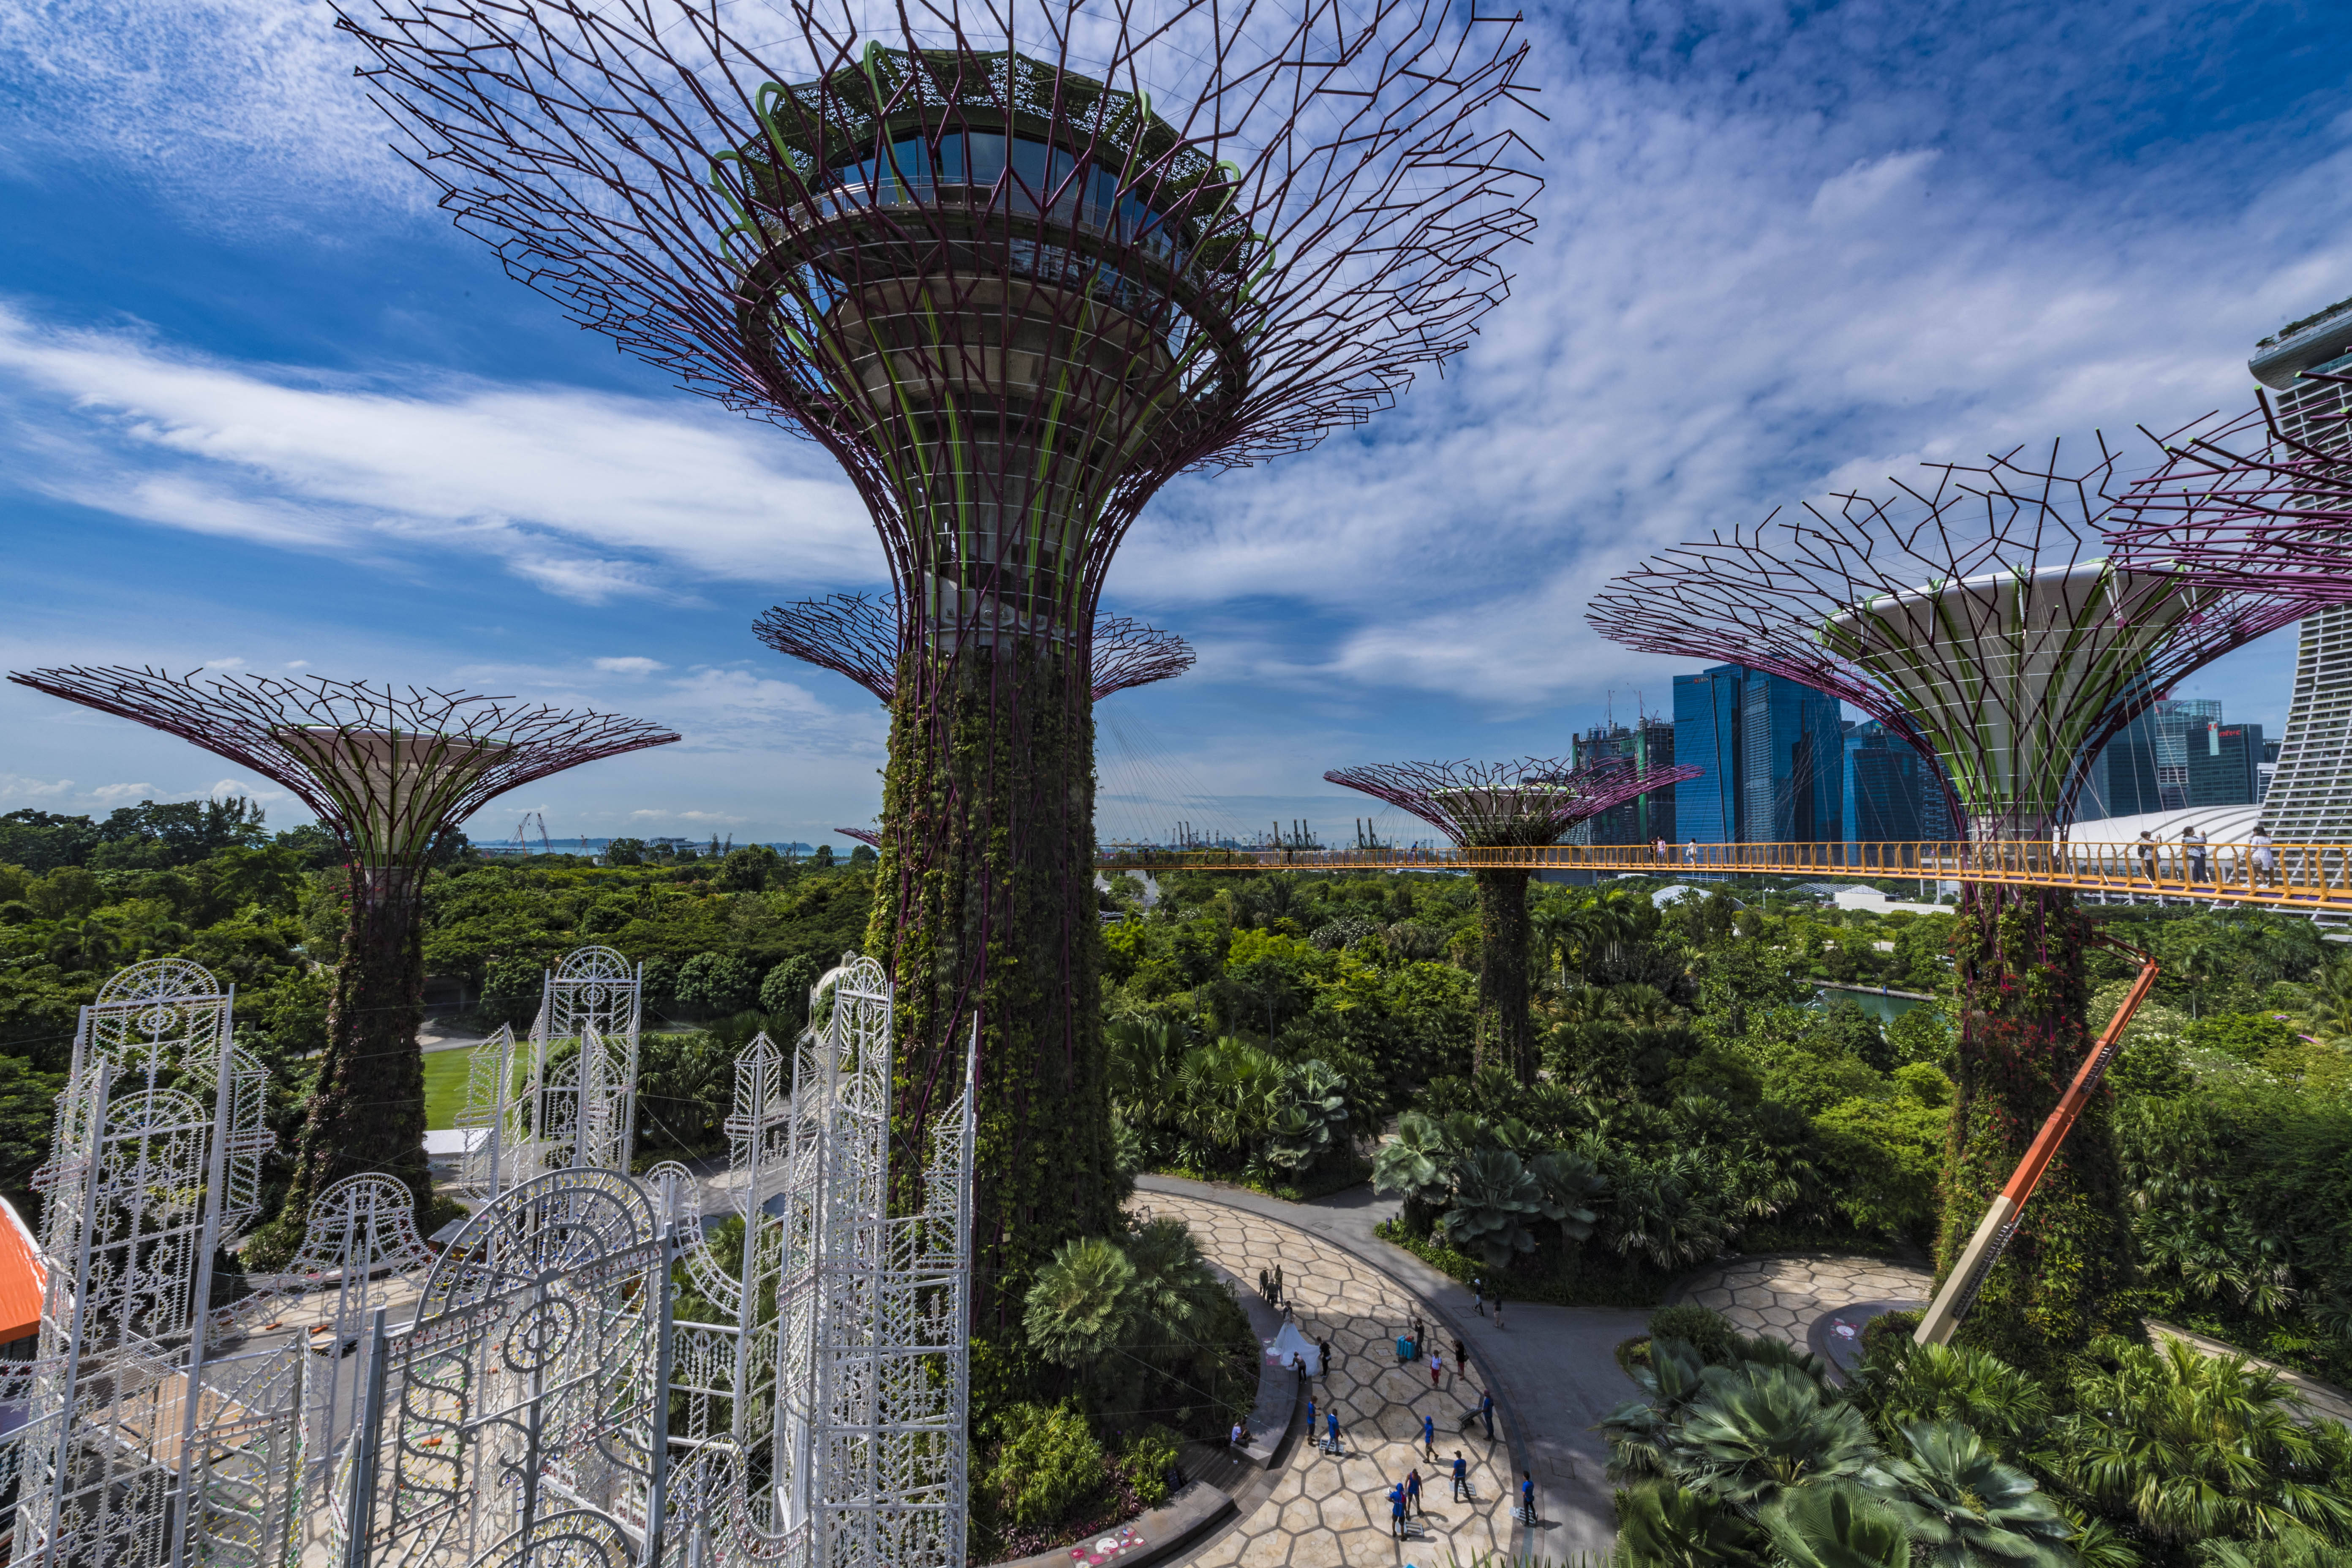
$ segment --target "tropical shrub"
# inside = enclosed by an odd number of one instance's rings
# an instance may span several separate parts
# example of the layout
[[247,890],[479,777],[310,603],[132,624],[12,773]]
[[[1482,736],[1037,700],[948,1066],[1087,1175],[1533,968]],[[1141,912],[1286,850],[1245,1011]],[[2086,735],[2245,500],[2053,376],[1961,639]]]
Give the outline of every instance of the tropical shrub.
[[1000,1413],[997,1425],[1006,1434],[989,1468],[989,1489],[999,1518],[1013,1525],[1032,1527],[1057,1522],[1101,1492],[1107,1481],[1103,1450],[1085,1417],[1072,1403],[1051,1405],[1022,1405]]

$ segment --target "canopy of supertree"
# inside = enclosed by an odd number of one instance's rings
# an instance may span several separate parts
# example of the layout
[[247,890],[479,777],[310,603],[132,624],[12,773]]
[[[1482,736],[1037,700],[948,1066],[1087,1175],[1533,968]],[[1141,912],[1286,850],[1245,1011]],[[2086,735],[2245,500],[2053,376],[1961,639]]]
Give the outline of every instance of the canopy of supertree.
[[2136,569],[2107,559],[2103,531],[2116,458],[2107,451],[2078,472],[2062,472],[2055,446],[2046,462],[2021,460],[2016,451],[1977,465],[1933,464],[1879,495],[1849,493],[1657,553],[1613,580],[1592,600],[1587,619],[1607,637],[1643,650],[1729,662],[1788,678],[1832,695],[1879,720],[1936,763],[1973,838],[2040,839],[2063,825],[2099,747],[2190,672],[2303,613],[2275,595],[2203,587],[2169,570]]
[[[2313,605],[2352,601],[2352,413],[2305,413],[2291,423],[2282,421],[2266,395],[2257,409],[2245,415],[2215,416],[2158,439],[2165,461],[2121,490],[2105,521],[2111,547],[2118,563],[2140,570],[2179,574],[2208,586],[2278,594]],[[2305,372],[2302,379],[2352,390],[2352,377]]]
[[[2024,856],[2062,825],[2100,746],[2187,674],[2301,614],[2274,596],[2207,586],[2168,570],[2137,570],[2105,559],[2102,528],[2116,479],[2114,453],[2069,473],[2053,446],[2046,463],[2001,455],[1979,465],[1932,465],[1880,495],[1844,494],[1731,534],[1668,549],[1611,582],[1588,616],[1605,635],[1640,649],[1737,663],[1828,691],[1884,722],[1937,762],[1979,855]],[[1938,1268],[1948,1269],[2087,1054],[2085,957],[2092,927],[2063,889],[1964,880],[1952,948],[1960,1001],[1955,1113],[1948,1156]],[[2105,1100],[2087,1110],[2042,1183],[2008,1251],[1988,1279],[1963,1334],[2021,1363],[2046,1366],[2114,1326],[2125,1275],[2124,1199]]]
[[[905,635],[898,601],[851,592],[770,607],[754,624],[754,635],[774,650],[837,673],[866,688],[887,706],[893,702]],[[1097,702],[1116,692],[1174,678],[1191,668],[1198,657],[1181,635],[1147,626],[1129,617],[1097,615],[1087,660],[1091,698]]]
[[422,905],[425,870],[444,837],[495,795],[584,763],[678,741],[678,735],[641,721],[455,691],[256,675],[177,676],[153,668],[71,667],[12,673],[10,680],[174,734],[280,784],[309,806],[346,853],[346,931],[334,961],[327,1046],[297,1145],[293,1186],[283,1208],[297,1240],[311,1197],[347,1175],[373,1171],[397,1175],[425,1200],[430,1190],[424,1157],[424,1069],[417,1039],[423,997]]
[[[1629,759],[1605,758],[1578,767],[1568,761],[1528,758],[1504,763],[1452,763],[1373,764],[1328,771],[1325,780],[1366,793],[1425,821],[1467,849],[1555,846],[1571,827],[1647,792],[1697,776],[1701,770],[1688,766],[1640,769]],[[1479,867],[1473,870],[1480,908],[1478,1053],[1498,1061],[1529,1085],[1535,1081],[1538,1063],[1529,1005],[1528,952],[1532,932],[1527,903],[1529,870],[1505,867]]]
[[933,1111],[954,1097],[974,1023],[982,1039],[974,1329],[1009,1339],[1030,1274],[1063,1240],[1118,1224],[1097,987],[1101,939],[1092,892],[1093,727],[1087,637],[1114,552],[1149,499],[1180,472],[1255,463],[1372,416],[1419,374],[1459,353],[1507,290],[1507,253],[1530,232],[1535,178],[1517,19],[1427,0],[1375,0],[1361,7],[1021,0],[905,8],[857,0],[713,7],[684,0],[381,0],[373,16],[342,15],[377,62],[368,76],[462,226],[497,247],[509,272],[689,388],[813,438],[839,462],[876,521],[893,590],[914,628],[897,651],[875,914],[866,942],[898,988],[898,1150],[915,1156]]

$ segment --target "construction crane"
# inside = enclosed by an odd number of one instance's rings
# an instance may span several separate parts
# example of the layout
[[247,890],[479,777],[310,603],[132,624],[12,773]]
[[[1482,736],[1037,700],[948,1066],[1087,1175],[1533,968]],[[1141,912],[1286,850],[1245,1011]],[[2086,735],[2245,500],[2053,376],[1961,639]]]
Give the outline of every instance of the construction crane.
[[540,852],[551,855],[552,851],[542,813],[534,811],[524,814],[513,835],[517,847],[525,854],[530,853],[530,837],[534,829],[540,844]]

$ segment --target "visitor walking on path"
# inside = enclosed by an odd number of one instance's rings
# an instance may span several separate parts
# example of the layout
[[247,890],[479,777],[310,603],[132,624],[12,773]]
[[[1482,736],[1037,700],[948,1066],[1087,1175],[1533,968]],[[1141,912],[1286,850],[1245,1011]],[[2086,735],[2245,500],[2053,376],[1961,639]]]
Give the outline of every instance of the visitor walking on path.
[[1334,1364],[1330,1342],[1327,1337],[1318,1341],[1319,1360],[1318,1363],[1327,1376]]
[[1523,1469],[1523,1480],[1520,1491],[1521,1506],[1520,1512],[1526,1523],[1532,1527],[1539,1522],[1535,1503],[1535,1492],[1531,1472]]
[[1464,1342],[1458,1335],[1452,1339],[1453,1360],[1457,1375],[1469,1368],[1469,1360]]
[[1423,1421],[1422,1441],[1425,1458],[1432,1462],[1435,1462],[1433,1418],[1424,1414]]
[[1498,1291],[1493,1298],[1493,1318],[1496,1328],[1499,1331],[1504,1330],[1504,1301]]
[[1430,1357],[1429,1368],[1433,1391],[1442,1387],[1441,1379],[1444,1364],[1442,1352],[1433,1351]]
[[1337,1456],[1341,1452],[1339,1430],[1336,1405],[1326,1411],[1328,1436],[1328,1452]]
[[1423,1482],[1417,1466],[1409,1471],[1406,1485],[1407,1497],[1412,1512],[1418,1517],[1425,1517],[1425,1508],[1423,1499]]
[[1457,1450],[1453,1460],[1452,1474],[1453,1485],[1452,1500],[1458,1501],[1475,1500],[1471,1494],[1465,1460],[1461,1451]]
[[1486,1434],[1490,1442],[1494,1437],[1493,1414],[1494,1403],[1490,1392],[1482,1390],[1481,1401],[1477,1413],[1485,1425]]
[[1474,1306],[1479,1316],[1485,1316],[1485,1289],[1483,1278],[1474,1276],[1472,1282],[1474,1293]]
[[1317,1423],[1317,1402],[1310,1396],[1307,1403],[1306,1428],[1310,1443],[1313,1444]]
[[1391,1509],[1392,1537],[1402,1539],[1407,1534],[1405,1492],[1402,1483],[1391,1487],[1389,1496]]

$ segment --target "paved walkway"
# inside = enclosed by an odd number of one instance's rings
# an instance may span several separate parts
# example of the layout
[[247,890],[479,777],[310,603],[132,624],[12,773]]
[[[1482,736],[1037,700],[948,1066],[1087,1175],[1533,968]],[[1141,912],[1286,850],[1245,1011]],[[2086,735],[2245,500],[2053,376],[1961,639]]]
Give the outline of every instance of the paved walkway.
[[1685,1279],[1675,1293],[1675,1301],[1713,1308],[1746,1335],[1770,1335],[1801,1349],[1822,1352],[1826,1347],[1812,1331],[1830,1314],[1841,1309],[1869,1303],[1926,1303],[1932,1292],[1933,1274],[1923,1267],[1879,1258],[1826,1255],[1736,1258]]
[[[1329,1339],[1335,1363],[1315,1385],[1318,1426],[1326,1410],[1339,1409],[1342,1454],[1336,1458],[1303,1442],[1297,1444],[1265,1499],[1235,1526],[1185,1560],[1198,1568],[1325,1568],[1475,1557],[1510,1548],[1515,1488],[1505,1444],[1463,1429],[1463,1416],[1477,1404],[1478,1384],[1450,1371],[1434,1389],[1423,1365],[1399,1363],[1393,1347],[1417,1306],[1402,1284],[1349,1250],[1295,1226],[1223,1204],[1158,1191],[1138,1194],[1154,1215],[1183,1219],[1210,1259],[1245,1280],[1280,1262],[1300,1330],[1311,1340]],[[1423,1515],[1413,1519],[1409,1540],[1393,1539],[1386,1492],[1417,1466],[1423,1476]],[[1451,1500],[1450,1465],[1457,1451],[1467,1460],[1474,1501]],[[1438,1461],[1429,1460],[1419,1443],[1423,1417],[1435,1422]]]
[[[1359,1186],[1306,1205],[1289,1204],[1239,1188],[1149,1175],[1139,1178],[1139,1201],[1158,1206],[1175,1194],[1278,1221],[1349,1254],[1397,1282],[1426,1306],[1432,1340],[1463,1338],[1469,1352],[1472,1380],[1487,1380],[1498,1404],[1498,1428],[1507,1444],[1514,1493],[1518,1470],[1532,1470],[1538,1488],[1538,1524],[1516,1531],[1510,1545],[1518,1553],[1565,1560],[1582,1552],[1606,1552],[1615,1542],[1614,1502],[1604,1473],[1608,1448],[1592,1426],[1639,1392],[1614,1363],[1614,1345],[1644,1331],[1646,1312],[1513,1304],[1506,1331],[1473,1311],[1469,1292],[1454,1280],[1374,1235],[1375,1225],[1397,1213],[1399,1204]],[[1237,1272],[1249,1280],[1272,1258],[1257,1258]],[[1286,1260],[1286,1279],[1297,1273]]]

